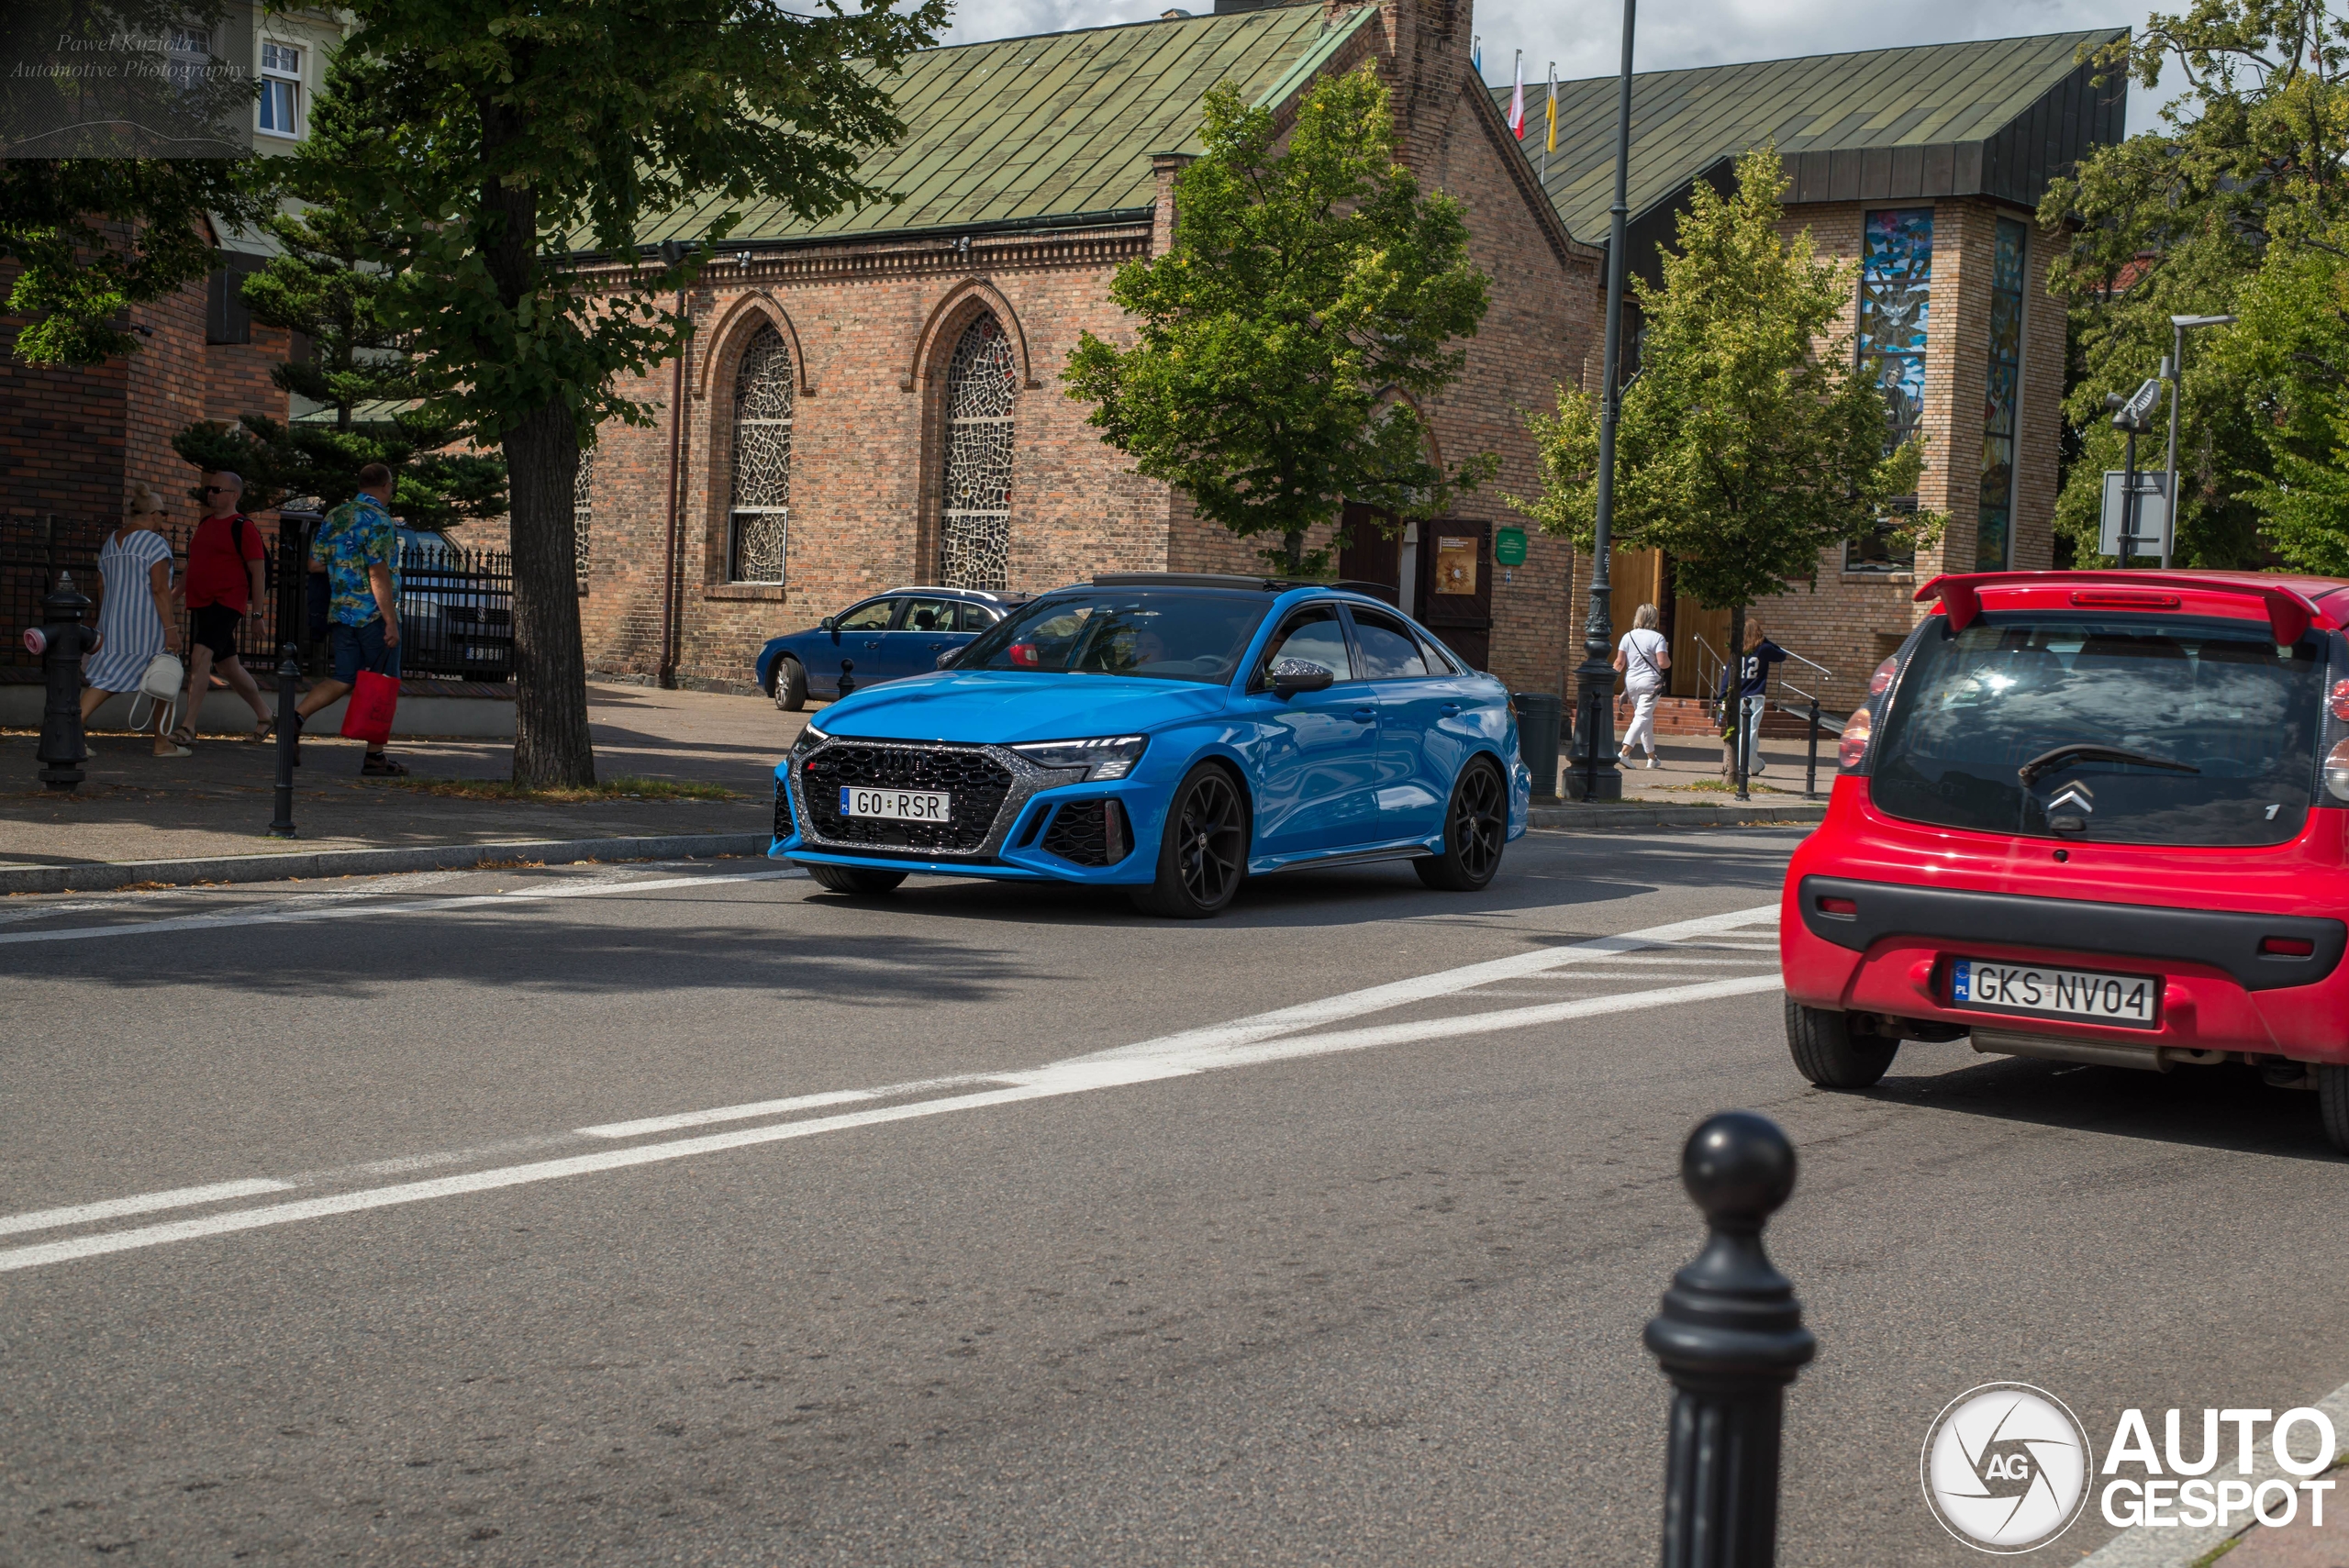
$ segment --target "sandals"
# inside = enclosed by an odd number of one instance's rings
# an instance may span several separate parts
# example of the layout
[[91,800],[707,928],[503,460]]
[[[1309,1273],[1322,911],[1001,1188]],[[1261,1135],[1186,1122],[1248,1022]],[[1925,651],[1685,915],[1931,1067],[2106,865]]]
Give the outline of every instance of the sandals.
[[256,744],[266,742],[274,735],[276,728],[276,720],[273,717],[263,719],[259,722],[250,737],[250,741]]
[[160,758],[182,758],[193,755],[192,749],[187,746],[172,742],[167,750],[157,750],[151,753]]
[[[190,724],[183,723],[170,732],[168,738],[171,743],[184,749],[191,747],[196,742],[197,738]],[[179,754],[188,754],[186,751],[183,750]]]
[[409,771],[405,765],[380,752],[367,754],[362,762],[362,777],[384,777],[406,776]]

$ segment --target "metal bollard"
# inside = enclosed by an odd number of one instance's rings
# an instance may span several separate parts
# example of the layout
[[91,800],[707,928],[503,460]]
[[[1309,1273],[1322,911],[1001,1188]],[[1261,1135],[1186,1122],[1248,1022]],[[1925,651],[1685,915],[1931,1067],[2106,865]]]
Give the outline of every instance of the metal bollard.
[[42,655],[46,687],[42,725],[35,756],[43,765],[38,775],[49,789],[61,791],[75,789],[86,777],[83,765],[89,756],[80,705],[83,685],[82,660],[98,642],[98,632],[81,623],[92,602],[75,588],[69,572],[60,573],[57,588],[42,600],[48,624],[27,633],[27,645]]
[[1673,1385],[1663,1528],[1662,1568],[1769,1568],[1775,1558],[1784,1389],[1817,1351],[1789,1283],[1770,1262],[1760,1240],[1764,1226],[1794,1189],[1797,1162],[1794,1148],[1776,1123],[1753,1112],[1733,1111],[1714,1116],[1695,1129],[1682,1154],[1683,1186],[1708,1218],[1709,1236],[1701,1255],[1678,1272],[1642,1338]]
[[293,815],[294,778],[298,745],[297,690],[300,673],[299,647],[290,640],[281,644],[281,662],[277,670],[278,694],[275,802],[275,815],[266,832],[268,837],[289,840],[298,835]]
[[1808,720],[1809,728],[1809,747],[1805,794],[1806,799],[1817,799],[1818,752],[1820,731],[1820,713],[1819,700],[1813,696],[1809,701]]
[[852,675],[854,667],[852,660],[844,658],[841,661],[841,673],[838,688],[838,697],[844,698],[851,695],[854,689]]

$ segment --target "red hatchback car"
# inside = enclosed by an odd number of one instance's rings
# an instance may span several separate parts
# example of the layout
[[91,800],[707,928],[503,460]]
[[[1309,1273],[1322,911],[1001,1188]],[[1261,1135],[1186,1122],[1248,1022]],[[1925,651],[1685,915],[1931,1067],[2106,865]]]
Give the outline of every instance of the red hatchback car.
[[1884,1075],[1902,1040],[1970,1040],[1977,1051],[2160,1071],[2241,1062],[2278,1088],[2313,1090],[2329,1140],[2349,1152],[2349,582],[2270,575],[2131,571],[1952,574],[1918,591],[1939,606],[1872,677],[1869,701],[1848,721],[1826,819],[1793,856],[1783,893],[1781,943],[1789,1048],[1802,1074],[1825,1088],[1865,1088]]

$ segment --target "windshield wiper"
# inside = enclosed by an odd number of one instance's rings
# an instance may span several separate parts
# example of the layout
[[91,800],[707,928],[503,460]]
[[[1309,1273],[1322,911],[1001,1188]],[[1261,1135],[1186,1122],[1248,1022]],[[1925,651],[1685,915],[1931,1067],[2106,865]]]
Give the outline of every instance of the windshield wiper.
[[2072,743],[2057,747],[2028,761],[2016,770],[2020,783],[2029,786],[2040,774],[2071,759],[2118,762],[2189,774],[2199,774],[2199,767],[2141,752],[2094,743]]

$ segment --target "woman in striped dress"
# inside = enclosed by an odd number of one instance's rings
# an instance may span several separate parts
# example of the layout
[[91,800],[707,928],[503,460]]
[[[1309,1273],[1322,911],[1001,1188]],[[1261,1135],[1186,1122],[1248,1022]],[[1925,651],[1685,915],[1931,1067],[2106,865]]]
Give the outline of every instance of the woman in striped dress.
[[[180,650],[180,632],[172,605],[173,546],[156,527],[163,511],[160,495],[144,483],[133,485],[128,517],[106,540],[98,559],[98,645],[84,660],[83,675],[89,685],[81,695],[83,722],[112,695],[137,691],[146,670],[157,653]],[[189,748],[174,743],[165,733],[171,706],[158,703],[154,721],[154,755],[182,757],[192,754]]]

